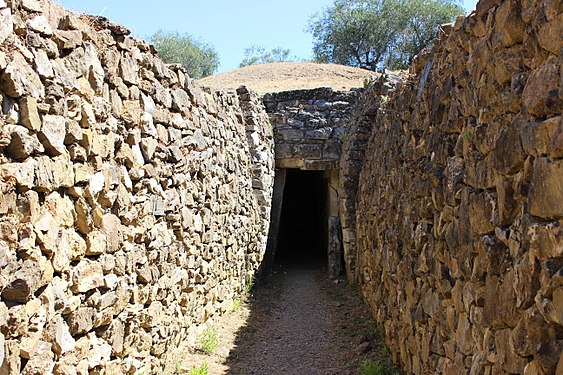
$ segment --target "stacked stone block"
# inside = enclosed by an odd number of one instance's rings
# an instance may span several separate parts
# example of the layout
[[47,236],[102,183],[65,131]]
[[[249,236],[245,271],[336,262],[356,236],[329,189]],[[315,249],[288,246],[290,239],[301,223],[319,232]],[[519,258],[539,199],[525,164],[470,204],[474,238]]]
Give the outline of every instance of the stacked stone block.
[[266,115],[256,96],[249,92],[215,92],[195,86],[182,67],[164,64],[146,42],[127,37],[128,30],[101,17],[77,16],[45,0],[0,1],[0,294],[0,374],[159,373],[166,356],[181,340],[193,339],[202,325],[230,308],[253,276],[263,255],[267,233],[273,174],[273,152],[271,132]]
[[356,202],[360,173],[365,158],[365,154],[375,117],[381,105],[385,103],[405,73],[398,71],[381,75],[371,82],[367,88],[358,99],[352,118],[342,146],[342,152],[339,163],[339,214],[342,225],[342,243],[347,277],[349,282],[353,283],[357,280],[356,267],[357,258],[356,235]]
[[274,130],[276,164],[277,168],[295,168],[309,170],[326,170],[337,169],[341,153],[341,148],[349,126],[356,100],[361,90],[343,91],[335,91],[330,88],[320,88],[308,90],[298,90],[267,94],[262,98]]
[[376,116],[361,175],[357,202],[358,280],[377,320],[384,326],[388,345],[394,357],[409,374],[559,374],[563,372],[563,139],[561,74],[563,15],[559,1],[479,1],[475,13],[445,28],[433,50],[416,61],[408,78]]

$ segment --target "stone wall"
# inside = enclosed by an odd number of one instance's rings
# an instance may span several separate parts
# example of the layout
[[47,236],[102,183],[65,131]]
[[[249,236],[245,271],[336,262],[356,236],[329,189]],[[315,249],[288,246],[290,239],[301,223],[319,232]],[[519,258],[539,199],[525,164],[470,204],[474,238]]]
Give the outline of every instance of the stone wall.
[[299,90],[268,94],[264,96],[263,101],[270,118],[274,131],[276,163],[277,168],[295,168],[309,170],[326,170],[337,169],[341,153],[341,149],[345,134],[350,125],[350,119],[358,96],[361,90],[341,91],[335,91],[330,88],[320,88],[309,90]]
[[356,202],[360,173],[365,158],[365,154],[375,117],[381,105],[385,103],[405,72],[396,72],[382,75],[372,82],[358,99],[349,127],[344,139],[341,157],[339,162],[338,211],[342,228],[342,244],[346,275],[349,281],[353,283],[357,279],[356,270],[357,253],[356,240]]
[[0,374],[158,373],[163,365],[163,354],[173,350],[181,340],[193,339],[202,325],[230,308],[258,267],[265,251],[273,177],[273,141],[271,127],[258,97],[246,90],[224,93],[195,87],[182,68],[165,65],[146,42],[126,37],[129,31],[100,17],[76,16],[45,0],[0,1],[0,193]]
[[561,116],[563,90],[561,76],[563,15],[560,1],[491,1],[479,1],[475,13],[445,29],[433,50],[415,62],[411,75],[378,113],[372,131],[360,180],[357,204],[358,281],[378,320],[385,328],[386,340],[394,359],[410,374],[563,374],[563,127]]
[[338,172],[343,143],[349,130],[354,107],[362,89],[356,89],[348,91],[335,91],[330,88],[320,88],[316,89],[296,90],[265,94],[263,101],[274,132],[276,172],[273,197],[271,221],[266,256],[265,267],[270,268],[273,264],[275,259],[287,168],[324,171],[327,184],[327,195],[325,224],[326,230],[327,253],[331,278],[336,278],[340,275],[342,266],[342,250],[338,209]]

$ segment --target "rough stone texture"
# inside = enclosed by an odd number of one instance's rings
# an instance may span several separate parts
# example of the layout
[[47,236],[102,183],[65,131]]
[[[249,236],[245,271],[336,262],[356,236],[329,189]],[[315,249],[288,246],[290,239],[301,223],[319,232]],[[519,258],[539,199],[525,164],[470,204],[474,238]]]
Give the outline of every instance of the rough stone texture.
[[266,94],[263,99],[264,104],[269,115],[274,132],[275,144],[276,168],[295,168],[307,170],[323,170],[338,169],[338,162],[340,158],[342,143],[350,124],[350,119],[358,96],[361,90],[357,89],[349,91],[335,91],[330,88],[320,88],[309,90],[297,90]]
[[363,164],[366,150],[375,116],[381,105],[385,103],[404,73],[398,72],[380,76],[377,81],[371,82],[367,89],[358,99],[350,126],[343,138],[342,153],[339,164],[339,213],[342,229],[342,243],[345,261],[346,273],[349,281],[353,283],[356,278],[356,199],[361,168]]
[[78,16],[44,0],[0,1],[0,239],[0,374],[159,373],[166,357],[183,340],[194,340],[201,327],[229,309],[253,276],[265,253],[273,179],[273,136],[264,107],[256,95],[243,88],[236,92],[216,92],[196,86],[181,67],[164,65],[146,42],[126,37],[127,30],[100,17]]
[[561,295],[563,264],[561,118],[562,99],[561,74],[562,23],[560,1],[526,1],[480,1],[475,13],[445,29],[432,51],[416,60],[408,77],[380,110],[370,116],[373,123],[358,190],[356,226],[357,255],[356,278],[377,319],[385,328],[387,342],[394,359],[410,374],[560,374],[563,337]]

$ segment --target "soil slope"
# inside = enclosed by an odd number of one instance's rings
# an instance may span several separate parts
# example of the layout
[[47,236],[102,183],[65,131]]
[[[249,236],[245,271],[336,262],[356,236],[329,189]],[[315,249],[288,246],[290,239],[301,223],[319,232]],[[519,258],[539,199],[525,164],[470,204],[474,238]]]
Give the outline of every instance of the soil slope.
[[247,86],[262,95],[269,92],[278,92],[290,90],[307,89],[322,87],[330,87],[336,90],[347,90],[354,88],[363,87],[365,79],[378,74],[371,71],[342,65],[309,63],[283,62],[249,66],[239,69],[206,77],[197,81],[203,85],[218,89],[235,89],[242,85]]

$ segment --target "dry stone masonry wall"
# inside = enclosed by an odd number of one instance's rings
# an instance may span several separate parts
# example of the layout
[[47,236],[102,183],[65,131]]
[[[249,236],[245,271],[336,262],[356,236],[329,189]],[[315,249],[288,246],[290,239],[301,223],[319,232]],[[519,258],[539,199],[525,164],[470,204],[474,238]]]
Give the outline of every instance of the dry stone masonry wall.
[[273,178],[273,139],[267,116],[257,96],[243,89],[238,92],[213,92],[195,87],[182,68],[165,65],[146,42],[127,37],[128,31],[99,17],[78,17],[49,2],[37,0],[0,1],[0,179],[0,374],[159,373],[165,355],[185,339],[193,339],[200,326],[230,308],[261,263],[266,243]]
[[295,168],[309,170],[325,170],[338,169],[338,163],[340,158],[342,145],[346,132],[350,125],[350,120],[358,96],[361,90],[341,91],[335,91],[330,88],[319,88],[310,90],[299,90],[268,94],[264,96],[263,101],[270,118],[274,131],[276,163],[277,168]]
[[417,59],[408,77],[381,77],[357,100],[362,90],[338,92],[325,88],[268,94],[262,99],[243,87],[234,92],[216,92],[196,86],[181,67],[162,63],[148,43],[127,37],[130,31],[101,17],[74,15],[46,0],[0,0],[0,374],[159,373],[180,342],[193,340],[202,327],[229,308],[261,265],[266,249],[270,217],[279,218],[283,188],[278,186],[276,212],[271,212],[274,171],[274,138],[279,181],[285,179],[285,168],[328,171],[331,247],[340,249],[338,215],[342,224],[344,255],[348,277],[358,282],[378,321],[384,326],[389,349],[408,374],[563,374],[563,194],[562,51],[563,10],[560,1],[481,0],[475,13],[445,28],[433,50]]
[[378,320],[384,326],[388,345],[394,357],[409,374],[562,374],[563,369],[563,126],[561,115],[563,91],[561,74],[563,18],[561,1],[490,1],[479,2],[475,13],[445,30],[434,49],[415,63],[412,74],[376,115],[360,179],[357,206],[357,263],[358,281]]
[[340,195],[338,200],[340,221],[342,226],[342,245],[347,277],[350,282],[354,282],[357,276],[356,271],[357,252],[356,243],[356,201],[360,174],[364,161],[368,142],[374,122],[375,117],[382,103],[384,103],[400,81],[403,71],[396,74],[386,74],[379,77],[371,83],[358,99],[342,148],[342,153],[339,165],[339,184],[338,188]]

